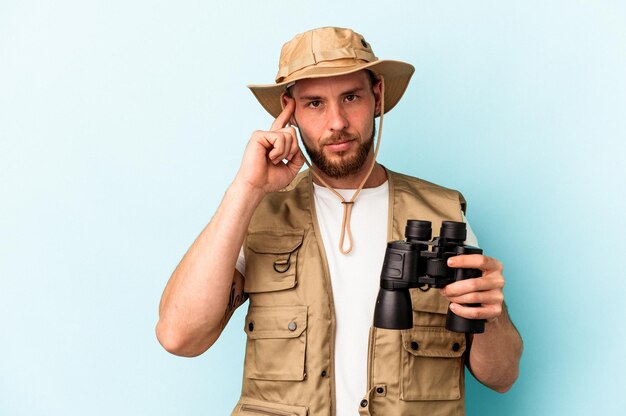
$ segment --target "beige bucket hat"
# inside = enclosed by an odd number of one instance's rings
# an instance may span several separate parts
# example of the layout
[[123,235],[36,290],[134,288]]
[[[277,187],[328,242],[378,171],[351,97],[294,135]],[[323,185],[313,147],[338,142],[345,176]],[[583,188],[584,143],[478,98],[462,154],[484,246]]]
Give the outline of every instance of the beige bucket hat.
[[384,101],[385,105],[385,112],[390,111],[399,101],[407,87],[414,70],[413,66],[404,62],[392,60],[380,60],[375,56],[370,44],[359,34],[350,29],[334,27],[324,27],[305,32],[297,35],[291,40],[283,45],[279,61],[279,69],[276,77],[275,84],[248,86],[261,104],[273,117],[277,117],[282,111],[281,102],[281,96],[294,81],[307,78],[316,78],[343,75],[366,69],[384,77],[385,87]]

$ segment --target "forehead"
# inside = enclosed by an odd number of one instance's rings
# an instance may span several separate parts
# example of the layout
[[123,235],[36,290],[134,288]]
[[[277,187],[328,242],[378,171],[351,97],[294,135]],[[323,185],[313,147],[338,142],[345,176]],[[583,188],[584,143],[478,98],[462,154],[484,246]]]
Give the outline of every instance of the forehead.
[[340,93],[362,88],[367,88],[369,83],[369,77],[364,69],[358,72],[337,76],[318,78],[313,78],[298,80],[293,87],[293,94],[298,96],[303,95],[320,95],[324,93]]

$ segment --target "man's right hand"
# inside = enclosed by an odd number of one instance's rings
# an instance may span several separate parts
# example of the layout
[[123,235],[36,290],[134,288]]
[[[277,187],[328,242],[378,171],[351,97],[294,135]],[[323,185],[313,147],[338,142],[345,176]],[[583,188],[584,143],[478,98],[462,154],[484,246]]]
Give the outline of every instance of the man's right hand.
[[223,199],[214,216],[189,249],[172,275],[164,291],[159,308],[159,321],[156,329],[159,342],[171,353],[184,356],[196,356],[210,348],[219,336],[235,308],[245,300],[243,276],[234,268],[251,219],[259,202],[267,192],[276,191],[285,187],[291,182],[304,163],[304,157],[299,150],[295,128],[286,127],[295,110],[295,101],[285,97],[285,108],[273,123],[270,131],[258,131],[253,134],[245,150],[241,167],[233,183],[226,192]]
[[287,124],[295,111],[295,101],[288,97],[284,97],[286,104],[283,110],[275,120],[269,131],[255,131],[251,137],[244,153],[241,166],[234,180],[265,193],[277,191],[287,186],[297,174],[304,163],[304,157],[299,148],[296,130]]

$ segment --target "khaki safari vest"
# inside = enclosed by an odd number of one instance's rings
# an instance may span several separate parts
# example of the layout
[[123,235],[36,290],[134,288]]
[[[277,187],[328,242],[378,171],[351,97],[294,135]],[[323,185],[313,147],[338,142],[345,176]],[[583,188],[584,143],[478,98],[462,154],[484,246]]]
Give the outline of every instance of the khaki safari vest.
[[[252,218],[244,245],[246,264],[244,289],[249,295],[249,308],[245,321],[247,338],[242,393],[232,415],[335,416],[334,353],[335,320],[333,295],[327,262],[315,211],[311,175],[306,171],[299,174],[286,189],[266,196]],[[448,331],[444,328],[448,302],[434,288],[425,292],[411,288],[414,327],[408,330],[370,329],[367,379],[367,391],[360,403],[355,403],[354,414],[396,416],[410,415],[415,416],[464,415],[464,367],[466,347],[465,335]],[[442,220],[462,221],[465,202],[460,193],[414,178],[388,171],[389,188],[388,240],[403,239],[407,219],[432,220],[434,233],[438,232]]]

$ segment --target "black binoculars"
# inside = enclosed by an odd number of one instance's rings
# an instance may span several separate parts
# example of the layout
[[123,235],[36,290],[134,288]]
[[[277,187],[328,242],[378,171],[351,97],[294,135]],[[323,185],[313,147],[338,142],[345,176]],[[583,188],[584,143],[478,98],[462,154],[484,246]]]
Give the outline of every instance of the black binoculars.
[[[430,221],[408,220],[405,232],[405,240],[388,242],[381,273],[380,290],[377,298],[374,315],[374,326],[378,328],[393,329],[408,329],[413,327],[413,312],[409,288],[419,288],[425,290],[432,288],[442,288],[451,283],[466,279],[479,277],[483,274],[479,269],[453,268],[447,266],[447,260],[451,257],[464,254],[482,254],[482,249],[464,244],[467,235],[465,222],[443,221],[440,230],[439,236],[431,240],[432,226]],[[446,323],[446,328],[451,331],[465,333],[484,333],[484,319],[474,320],[457,316],[448,308]],[[474,304],[464,306],[480,306]]]

